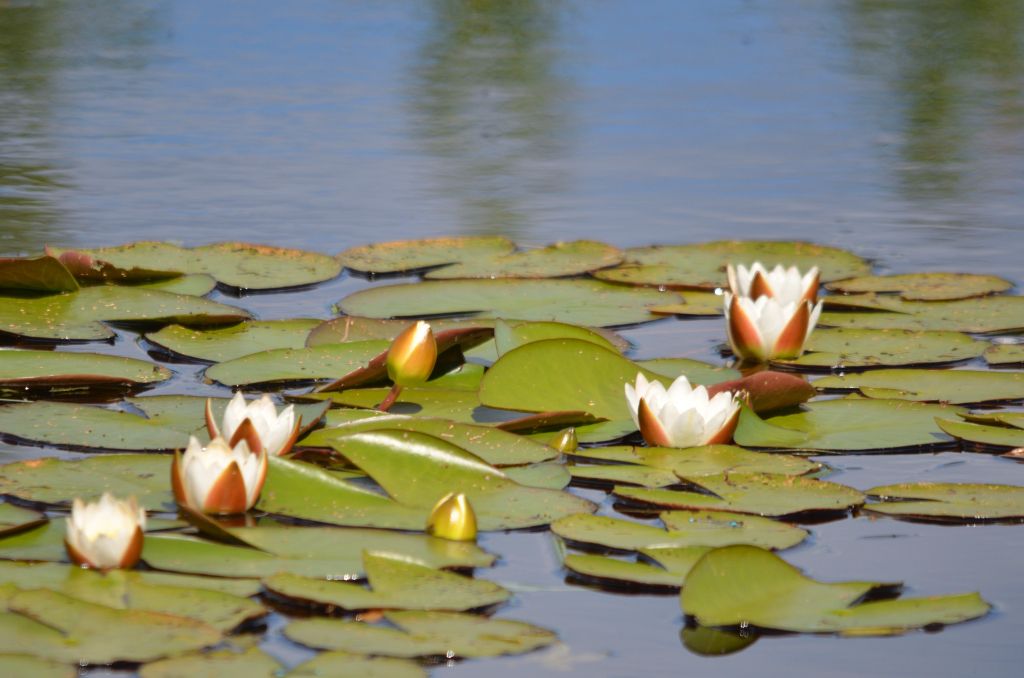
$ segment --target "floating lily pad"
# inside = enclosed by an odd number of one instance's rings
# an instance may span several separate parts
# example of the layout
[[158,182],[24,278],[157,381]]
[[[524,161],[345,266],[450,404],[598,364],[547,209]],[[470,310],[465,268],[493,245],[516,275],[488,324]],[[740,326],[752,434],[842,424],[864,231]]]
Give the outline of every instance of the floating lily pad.
[[[177,395],[157,395],[131,398],[126,398],[126,402],[146,415],[151,422],[186,432],[205,442],[209,438],[205,422],[206,403],[209,399],[215,421],[221,422],[226,408],[231,399],[219,397],[207,398],[199,396]],[[300,432],[305,432],[317,425],[324,416],[327,409],[328,403],[315,403],[307,404],[297,403],[293,405],[297,417],[301,417]]]
[[977,444],[1011,448],[1024,447],[1024,430],[1014,427],[992,426],[939,418],[935,422],[943,431],[957,439]]
[[961,415],[966,421],[988,425],[1021,429],[1024,429],[1024,412],[1014,411],[996,411],[988,413],[978,412],[973,412]]
[[103,322],[136,322],[183,323],[199,326],[235,323],[249,318],[248,312],[238,308],[196,297],[140,288],[104,285],[84,288],[78,291],[35,298],[12,296],[0,296],[0,332],[51,341],[70,341],[107,340],[116,336]]
[[170,293],[200,297],[208,294],[216,288],[217,282],[212,276],[205,274],[189,274],[166,279],[135,284],[135,288],[157,290]]
[[719,475],[723,473],[767,473],[787,475],[803,475],[821,470],[821,464],[796,456],[783,454],[755,452],[731,445],[712,445],[685,449],[678,448],[614,446],[580,449],[571,454],[583,458],[637,464],[667,471],[684,478],[696,478]]
[[1024,487],[995,484],[921,482],[878,486],[865,491],[867,495],[878,498],[881,502],[866,504],[863,509],[892,516],[926,520],[966,522],[1024,518]]
[[896,449],[931,449],[949,444],[949,439],[935,422],[935,418],[955,416],[965,410],[951,406],[917,403],[904,400],[876,400],[861,398],[845,398],[806,403],[801,412],[762,419],[747,409],[742,412],[734,437],[736,443],[744,446],[814,451],[861,452]]
[[661,515],[665,528],[610,517],[581,514],[560,519],[550,526],[554,534],[574,544],[584,544],[622,550],[636,550],[659,547],[721,546],[742,543],[777,549],[789,548],[803,541],[808,534],[805,530],[785,523],[756,516],[712,510],[688,510],[684,511],[665,511]]
[[499,466],[531,464],[555,458],[558,453],[550,447],[526,438],[491,427],[465,424],[450,420],[387,414],[355,421],[317,430],[299,442],[299,446],[320,447],[330,447],[332,441],[357,432],[387,429],[418,431],[447,441],[476,455],[488,463]]
[[111,410],[94,406],[52,402],[9,403],[0,407],[0,432],[24,440],[57,446],[78,448],[102,448],[106,450],[171,450],[185,447],[188,441],[188,434],[128,412]]
[[0,674],[7,676],[30,676],[34,678],[75,678],[79,672],[65,663],[38,658],[30,655],[12,653],[0,655]]
[[413,318],[435,315],[472,315],[483,318],[505,318],[535,321],[558,321],[572,324],[599,327],[629,325],[656,319],[645,307],[656,304],[674,303],[679,300],[674,294],[612,285],[594,280],[461,280],[392,285],[357,291],[339,302],[338,306],[345,314],[376,318],[400,317]]
[[680,632],[681,641],[686,649],[700,656],[723,656],[739,652],[753,644],[761,636],[757,632],[746,628],[735,630],[713,628],[697,625],[687,625]]
[[551,490],[561,490],[570,484],[572,476],[564,464],[557,462],[546,462],[523,466],[507,467],[502,469],[506,476],[520,485]]
[[122,357],[91,353],[6,349],[0,351],[0,387],[39,388],[88,388],[135,387],[167,380],[172,374],[170,370],[146,361]]
[[369,589],[360,584],[308,578],[285,573],[275,575],[264,580],[264,587],[276,596],[347,610],[390,609],[460,611],[484,607],[503,602],[511,596],[510,592],[494,582],[476,579],[435,569],[410,559],[384,552],[366,552],[363,558]]
[[855,389],[867,397],[962,404],[1024,399],[1024,373],[1014,373],[962,370],[888,369],[864,373],[824,377],[813,382],[816,388],[823,389]]
[[994,333],[1017,332],[1024,330],[1024,296],[992,296],[981,298],[938,302],[904,301],[894,297],[875,297],[872,301],[873,307],[885,310],[879,311],[827,311],[822,313],[819,319],[819,326],[843,327],[869,329],[935,330],[944,330],[974,333]]
[[235,652],[231,650],[223,650],[193,654],[163,660],[145,665],[139,671],[140,678],[177,678],[183,676],[194,678],[220,678],[224,676],[244,676],[248,678],[275,678],[281,675],[281,667],[277,661],[257,647],[253,647],[243,652]]
[[828,632],[862,635],[890,635],[935,624],[951,624],[986,615],[990,606],[975,593],[925,598],[858,603],[868,592],[893,585],[875,582],[822,583],[809,578],[774,554],[753,546],[731,546],[709,552],[689,572],[681,597],[683,611],[706,626],[755,626],[786,631],[815,633]]
[[964,299],[983,296],[1012,289],[1012,283],[996,276],[961,273],[947,273],[925,272],[906,274],[858,277],[829,283],[826,287],[830,290],[845,293],[891,292],[896,293],[903,299],[928,301]]
[[812,333],[805,347],[806,353],[797,359],[776,362],[783,365],[836,369],[910,365],[934,363],[948,363],[971,359],[981,355],[989,344],[972,338],[960,332],[937,331],[882,330],[843,328],[822,328]]
[[707,476],[694,483],[710,494],[692,491],[619,487],[613,491],[616,496],[633,502],[677,509],[700,510],[704,509],[778,517],[809,512],[833,512],[846,511],[864,503],[865,496],[855,489],[835,483],[801,477],[781,476],[770,474],[729,474],[721,476]]
[[[451,492],[460,492],[465,494],[475,510],[479,527],[484,530],[521,528],[547,524],[561,517],[575,513],[589,513],[595,508],[592,503],[569,493],[520,485],[506,476],[499,470],[451,443],[419,432],[397,431],[375,431],[355,434],[333,443],[334,448],[354,464],[366,472],[395,500],[405,505],[430,509],[442,497]],[[416,477],[416,483],[408,482],[409,477]]]
[[1024,344],[999,344],[990,346],[984,353],[984,357],[987,363],[991,366],[1001,366],[1020,365],[1024,364]]
[[6,503],[0,504],[0,537],[12,534],[36,527],[45,523],[48,519],[42,514]]
[[706,385],[719,384],[729,380],[735,380],[742,377],[741,373],[735,369],[717,366],[701,361],[685,358],[657,358],[635,361],[635,365],[673,380],[682,375],[686,375],[692,384],[702,384]]
[[311,647],[399,657],[489,657],[524,653],[552,644],[558,638],[553,632],[524,622],[502,619],[491,619],[472,614],[445,612],[394,611],[385,613],[385,618],[397,629],[354,621],[326,619],[308,619],[292,621],[283,632],[291,640]]
[[[595,582],[607,585],[631,588],[652,588],[659,589],[666,588],[677,589],[682,586],[687,572],[669,571],[662,567],[643,562],[627,560],[592,554],[569,554],[564,561],[563,566],[579,579],[589,582]],[[690,547],[695,554],[695,560],[708,551],[710,547]]]
[[282,348],[258,352],[211,366],[205,373],[207,378],[229,386],[330,379],[346,374],[365,365],[389,346],[386,341],[373,340],[362,342],[319,346],[314,348]]
[[426,678],[427,674],[417,663],[408,660],[388,657],[370,657],[344,652],[324,652],[297,666],[286,674],[288,678],[330,676],[334,678]]
[[661,315],[710,316],[719,316],[724,314],[724,303],[723,296],[714,292],[694,290],[685,290],[681,295],[683,299],[682,303],[660,305],[650,307],[651,312]]
[[558,322],[521,322],[517,323],[498,320],[494,325],[497,354],[502,355],[513,349],[528,343],[550,339],[578,339],[590,342],[621,353],[630,346],[622,337],[609,330],[594,329]]
[[182,273],[205,273],[213,276],[222,284],[239,289],[264,290],[310,285],[332,279],[340,273],[341,265],[332,257],[312,252],[244,243],[230,242],[187,248],[161,242],[138,242],[122,246],[79,250],[53,248],[53,253],[59,255],[65,252],[82,253],[121,269],[141,268],[153,271],[168,271]]
[[[471,391],[452,389],[407,387],[402,389],[390,412],[398,414],[455,420],[464,423],[479,423],[474,414],[481,406],[477,393]],[[386,398],[391,388],[357,388],[338,392],[313,393],[302,396],[304,398],[327,401],[340,406],[374,409]]]
[[623,254],[619,249],[601,242],[585,240],[561,242],[546,247],[506,253],[500,253],[463,259],[458,263],[430,271],[424,276],[429,279],[492,278],[551,278],[577,275],[616,265],[622,262]]
[[567,467],[573,479],[579,484],[603,486],[617,484],[634,485],[651,488],[664,487],[678,483],[678,479],[674,472],[640,465],[626,464],[600,465],[586,466],[575,464]]
[[252,354],[273,349],[296,349],[304,347],[308,333],[322,322],[314,319],[290,319],[286,320],[249,321],[226,327],[210,329],[199,329],[177,325],[170,325],[156,332],[145,334],[147,340],[175,354],[208,362],[224,362]]
[[[344,343],[376,339],[391,341],[409,326],[410,320],[369,318],[347,315],[322,322],[309,333],[305,346],[313,347],[328,344]],[[481,319],[440,319],[430,319],[430,325],[435,333],[451,329],[461,329],[485,327],[493,327],[495,320]]]
[[815,266],[819,267],[822,281],[830,281],[869,273],[869,262],[845,250],[803,242],[747,241],[718,241],[688,245],[643,247],[625,250],[625,264],[616,268],[595,272],[593,276],[606,280],[634,285],[639,285],[713,289],[727,285],[725,270],[728,263],[747,265],[759,261],[770,269],[778,264],[797,267],[804,272]]
[[462,262],[509,253],[515,250],[515,244],[501,236],[469,236],[386,242],[352,247],[338,255],[337,259],[347,268],[364,273],[397,273]]
[[71,292],[79,289],[79,285],[69,270],[57,259],[51,255],[32,258],[0,258],[0,290],[12,290],[49,293]]

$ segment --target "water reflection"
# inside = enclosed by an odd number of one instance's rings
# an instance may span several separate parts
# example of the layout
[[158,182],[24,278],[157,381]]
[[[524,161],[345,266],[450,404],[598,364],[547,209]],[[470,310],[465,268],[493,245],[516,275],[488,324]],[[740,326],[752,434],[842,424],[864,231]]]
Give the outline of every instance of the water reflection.
[[896,171],[901,192],[910,199],[959,198],[974,188],[985,187],[985,165],[990,165],[994,175],[1019,175],[1020,134],[1024,129],[1024,51],[1024,3],[974,0],[936,0],[929,2],[878,0],[860,0],[851,5],[847,18],[858,71],[882,81],[898,100],[899,157]]
[[436,178],[438,191],[459,201],[461,230],[472,233],[528,234],[531,222],[530,213],[538,196],[559,191],[565,179],[553,163],[561,154],[571,126],[565,115],[569,84],[556,71],[561,6],[557,3],[528,0],[433,0],[426,41],[416,55],[409,99],[412,111],[414,135],[427,152],[440,159]]

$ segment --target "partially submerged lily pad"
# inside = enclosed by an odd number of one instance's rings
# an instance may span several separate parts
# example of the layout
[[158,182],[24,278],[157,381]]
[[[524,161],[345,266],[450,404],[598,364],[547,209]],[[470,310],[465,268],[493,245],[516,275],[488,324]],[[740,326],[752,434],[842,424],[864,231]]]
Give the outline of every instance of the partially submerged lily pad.
[[822,583],[809,578],[774,554],[753,546],[731,546],[711,551],[700,559],[689,573],[681,595],[681,605],[684,612],[706,626],[751,626],[795,632],[867,635],[890,635],[937,624],[951,624],[985,615],[990,607],[977,593],[859,603],[866,594],[879,589],[892,588],[893,584],[860,581],[836,583]]
[[1012,283],[996,276],[961,273],[948,273],[927,272],[906,274],[858,277],[832,282],[826,285],[827,289],[845,293],[889,292],[898,294],[902,299],[929,301],[962,299],[987,295],[1005,291],[1013,287]]
[[935,421],[944,432],[960,440],[975,444],[1005,448],[1015,448],[1024,447],[1024,430],[1016,427],[996,426],[940,418]]
[[0,350],[0,389],[7,387],[32,388],[130,388],[159,382],[171,378],[171,371],[150,362],[129,358],[91,353],[9,349]]
[[207,378],[229,386],[332,379],[364,366],[376,356],[387,349],[389,344],[384,341],[372,340],[343,344],[325,345],[312,348],[283,348],[261,351],[214,365],[205,371]]
[[[565,559],[563,565],[576,579],[589,583],[597,583],[607,586],[620,587],[632,589],[678,589],[683,585],[687,570],[679,571],[668,570],[660,566],[640,561],[626,560],[593,554],[568,554]],[[690,547],[695,560],[708,551],[711,547]]]
[[863,373],[824,377],[813,382],[818,389],[855,389],[868,398],[900,399],[925,402],[940,402],[958,404],[993,402],[1024,399],[1024,373],[968,370],[887,369]]
[[469,236],[465,237],[450,237],[377,243],[352,247],[339,254],[337,258],[344,267],[363,273],[400,273],[505,254],[514,251],[516,245],[506,238],[498,236]]
[[883,330],[845,328],[823,328],[812,333],[805,347],[806,353],[797,359],[776,362],[782,365],[833,369],[951,363],[970,359],[981,355],[990,344],[972,338],[960,332],[937,331]]
[[926,520],[965,522],[1013,519],[1024,519],[1024,487],[998,484],[920,482],[878,486],[865,490],[866,494],[880,501],[864,505],[865,510],[897,517]]
[[176,325],[169,325],[156,332],[146,334],[145,338],[150,342],[174,354],[212,363],[228,361],[259,352],[273,349],[302,348],[310,331],[322,323],[318,319],[296,319],[260,321],[253,320],[221,328],[201,329]]
[[463,258],[460,262],[430,271],[424,276],[429,279],[494,278],[552,278],[578,275],[620,264],[624,258],[622,252],[613,246],[595,241],[579,240],[570,242],[561,242],[541,248],[467,258]]

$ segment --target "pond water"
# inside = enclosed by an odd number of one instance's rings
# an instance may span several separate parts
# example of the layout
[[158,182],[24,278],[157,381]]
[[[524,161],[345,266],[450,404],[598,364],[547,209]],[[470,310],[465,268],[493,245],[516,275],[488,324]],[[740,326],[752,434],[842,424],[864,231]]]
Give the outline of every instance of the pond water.
[[[684,3],[679,2],[436,0],[428,2],[12,2],[0,3],[0,254],[35,253],[46,243],[81,247],[159,238],[189,244],[239,239],[334,253],[363,242],[452,234],[501,233],[527,245],[589,237],[622,246],[732,238],[803,239],[845,247],[876,260],[878,272],[954,270],[1001,275],[1022,285],[1024,201],[1024,2],[878,0]],[[1020,526],[942,527],[861,516],[813,526],[813,538],[785,558],[819,579],[906,580],[915,595],[978,590],[996,607],[984,620],[891,640],[772,635],[729,657],[703,658],[682,647],[677,596],[606,594],[565,582],[550,537],[544,533],[486,534],[481,544],[504,557],[486,576],[517,590],[515,600],[501,614],[555,628],[566,645],[518,658],[466,662],[434,669],[434,675],[689,676],[1019,675],[1024,631],[1024,589],[1017,581],[1024,545]],[[862,489],[878,483],[926,480],[1024,483],[1024,465],[978,453],[830,458],[837,480]],[[668,320],[627,331],[637,357],[682,356],[720,362],[721,322]],[[239,302],[264,318],[329,314],[332,302],[370,282],[344,276],[311,292],[248,297]],[[198,368],[176,364],[177,377],[153,393],[224,393],[201,382]],[[283,618],[273,618],[266,649],[290,663],[308,654],[279,636]],[[111,351],[145,358],[133,334],[124,334]],[[56,451],[0,444],[2,460]],[[579,491],[586,496],[612,506],[599,491]]]

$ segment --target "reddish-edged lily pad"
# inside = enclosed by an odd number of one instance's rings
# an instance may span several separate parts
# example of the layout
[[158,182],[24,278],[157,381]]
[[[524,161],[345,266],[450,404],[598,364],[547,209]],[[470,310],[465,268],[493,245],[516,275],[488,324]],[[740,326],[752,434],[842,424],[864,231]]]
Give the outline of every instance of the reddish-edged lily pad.
[[80,287],[71,273],[57,258],[50,256],[31,258],[0,258],[0,290],[13,290],[30,292],[55,293],[76,291]]

